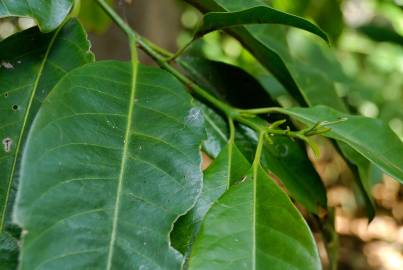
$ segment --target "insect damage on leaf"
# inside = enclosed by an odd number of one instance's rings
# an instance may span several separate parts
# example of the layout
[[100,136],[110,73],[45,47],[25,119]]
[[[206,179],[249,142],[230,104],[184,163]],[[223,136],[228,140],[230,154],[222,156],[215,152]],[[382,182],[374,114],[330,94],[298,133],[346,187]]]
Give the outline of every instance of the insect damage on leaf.
[[10,62],[4,61],[2,61],[1,64],[1,66],[7,69],[14,69],[14,64],[13,66]]
[[13,141],[12,139],[7,137],[8,138],[3,139],[2,142],[4,147],[3,148],[6,153],[9,153],[11,150],[11,148]]

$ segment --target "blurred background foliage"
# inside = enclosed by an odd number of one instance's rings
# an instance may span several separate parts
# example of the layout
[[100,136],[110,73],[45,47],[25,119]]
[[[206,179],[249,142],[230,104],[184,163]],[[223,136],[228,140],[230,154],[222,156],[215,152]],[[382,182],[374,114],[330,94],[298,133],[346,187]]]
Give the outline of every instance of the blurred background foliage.
[[[381,119],[387,123],[403,141],[403,0],[266,0],[269,4],[278,9],[311,19],[327,32],[331,40],[331,47],[325,44],[312,35],[293,29],[282,29],[269,34],[278,39],[283,54],[291,57],[301,63],[314,68],[335,85],[339,96],[346,102],[352,112]],[[365,270],[370,269],[399,270],[403,269],[403,190],[400,184],[389,177],[381,174],[374,168],[372,178],[372,192],[377,205],[377,216],[369,225],[363,210],[364,202],[357,192],[352,189],[353,176],[345,162],[329,142],[323,139],[319,139],[322,149],[321,159],[316,159],[310,154],[312,160],[328,188],[328,205],[336,208],[336,229],[340,236],[340,248],[339,269]],[[110,0],[130,24],[141,33],[168,50],[174,51],[183,46],[191,39],[193,31],[200,19],[200,12],[180,0]],[[270,94],[284,106],[291,106],[295,104],[282,86],[242,46],[238,41],[223,32],[213,32],[194,44],[186,53],[202,55],[209,59],[239,66],[255,77]],[[110,21],[95,4],[93,0],[80,0],[80,8],[76,7],[75,12],[88,30],[97,59],[128,59],[126,38]],[[34,22],[27,18],[0,19],[0,40],[16,32],[34,26]],[[322,241],[318,237],[318,242],[325,264],[327,259]],[[144,54],[143,62],[152,63]]]

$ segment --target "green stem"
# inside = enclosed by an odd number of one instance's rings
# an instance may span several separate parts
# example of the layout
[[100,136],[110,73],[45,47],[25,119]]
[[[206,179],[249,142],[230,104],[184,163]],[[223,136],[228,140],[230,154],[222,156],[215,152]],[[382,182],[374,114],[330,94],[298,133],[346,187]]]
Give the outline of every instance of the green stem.
[[[210,103],[223,112],[230,118],[239,113],[235,109],[213,96],[186,77],[169,64],[163,56],[155,50],[156,46],[150,42],[141,37],[133,30],[130,27],[127,23],[123,21],[119,15],[103,0],[96,0],[101,6],[104,10],[111,18],[129,37],[133,36],[137,38],[137,42],[144,51],[160,65],[160,67],[168,71],[184,84],[192,91],[197,95],[206,101]],[[160,49],[159,52],[163,52],[166,56],[169,54],[165,51]]]
[[166,61],[171,62],[173,61],[178,57],[188,48],[189,48],[192,43],[193,43],[194,39],[192,39],[192,40],[188,42],[173,55]]
[[162,56],[163,56],[167,59],[169,59],[173,57],[173,54],[170,52],[160,47],[148,40],[144,38],[140,37],[139,36],[140,42],[138,43],[143,44],[145,44],[151,49],[158,53]]
[[273,113],[282,113],[285,111],[281,108],[277,107],[269,107],[267,108],[262,108],[250,109],[246,109],[238,110],[241,114],[248,115],[268,114]]
[[230,134],[228,142],[229,144],[233,144],[235,141],[235,127],[233,119],[229,117],[228,120],[229,130],[229,134]]
[[254,173],[254,175],[256,175],[258,167],[259,167],[262,153],[264,142],[265,132],[260,132],[259,135],[258,143],[255,154],[254,160],[252,165]]

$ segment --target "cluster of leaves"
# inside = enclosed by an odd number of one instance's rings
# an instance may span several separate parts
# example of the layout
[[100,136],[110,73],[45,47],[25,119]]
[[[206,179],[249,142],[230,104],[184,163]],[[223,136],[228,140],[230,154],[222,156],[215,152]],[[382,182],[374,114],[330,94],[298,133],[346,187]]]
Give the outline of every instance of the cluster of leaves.
[[[0,2],[0,16],[31,16],[40,26],[20,32],[0,42],[0,137],[3,145],[0,155],[0,269],[235,269],[321,269],[321,263],[312,233],[294,202],[303,206],[321,225],[325,235],[332,235],[331,212],[327,207],[325,188],[307,156],[304,143],[309,144],[318,155],[318,149],[311,137],[319,134],[330,138],[349,162],[368,201],[369,217],[374,215],[368,192],[367,172],[371,162],[398,180],[403,181],[402,155],[403,147],[398,137],[380,121],[350,114],[343,102],[337,95],[330,77],[317,67],[293,58],[284,44],[283,25],[299,28],[328,41],[326,34],[314,24],[302,18],[272,8],[264,1],[186,0],[204,13],[193,41],[212,31],[224,30],[238,39],[283,86],[300,105],[286,109],[254,78],[240,68],[184,53],[187,46],[174,55],[156,46],[133,31],[104,0],[96,1],[128,36],[132,58],[130,63],[115,61],[95,61],[85,32],[79,21],[68,16],[73,7],[73,0],[39,1],[18,1],[4,0]],[[137,47],[141,48],[159,64],[160,68],[145,67],[137,61]],[[200,147],[215,161],[202,173]],[[180,72],[174,62],[180,65],[185,75]],[[334,238],[326,239],[330,247]]]

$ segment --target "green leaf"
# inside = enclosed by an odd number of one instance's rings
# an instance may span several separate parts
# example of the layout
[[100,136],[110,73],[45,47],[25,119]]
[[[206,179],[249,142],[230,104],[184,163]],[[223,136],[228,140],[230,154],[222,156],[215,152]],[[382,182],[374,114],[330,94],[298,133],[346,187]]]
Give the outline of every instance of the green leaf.
[[210,32],[230,27],[251,24],[278,24],[291,26],[308,31],[322,38],[324,41],[329,42],[329,41],[325,33],[316,25],[300,17],[290,14],[282,12],[267,6],[257,6],[239,11],[229,12],[210,12],[204,15],[200,25],[196,31],[195,37],[200,37]]
[[335,51],[335,47],[330,47],[318,41],[313,37],[303,32],[292,29],[288,34],[288,43],[290,48],[290,52],[294,59],[297,59],[302,62],[308,63],[313,67],[317,70],[322,72],[327,78],[334,82],[346,83],[350,83],[351,79],[346,75],[341,64],[338,60]]
[[[191,106],[191,99],[185,89],[173,76],[159,69],[138,66],[138,73],[132,73],[128,64],[114,61],[89,64],[70,73],[55,87],[41,108],[30,132],[26,150],[22,162],[21,181],[15,209],[15,215],[17,223],[28,232],[23,239],[20,270],[37,268],[62,269],[67,265],[72,269],[180,269],[183,257],[169,245],[169,233],[175,220],[191,208],[201,190],[201,161],[199,150],[203,135],[203,119],[200,110]],[[134,72],[138,65],[134,62],[132,66]]]
[[353,162],[355,166],[351,166],[353,173],[355,177],[360,179],[360,181],[356,181],[358,186],[357,187],[361,194],[366,206],[367,210],[367,215],[370,221],[375,217],[375,210],[376,206],[371,194],[372,194],[371,173],[373,169],[373,165],[362,155],[345,143],[340,141],[337,144],[343,154],[343,155],[347,157],[347,161]]
[[200,232],[195,241],[189,263],[189,270],[198,270],[235,269],[239,270],[264,269],[278,270],[291,269],[309,270],[314,269],[321,269],[320,260],[313,236],[304,220],[283,191],[267,175],[261,167],[254,173],[250,172],[247,177],[240,183],[231,187],[209,211],[202,225]]
[[18,255],[18,243],[16,237],[12,235],[8,232],[7,231],[0,235],[0,270],[8,270],[17,269]]
[[11,210],[15,195],[19,164],[26,136],[34,117],[44,99],[52,88],[68,71],[92,61],[94,57],[89,51],[90,46],[85,33],[79,23],[75,20],[71,20],[54,32],[46,34],[41,34],[37,28],[32,28],[14,35],[0,43],[0,57],[1,61],[0,74],[0,138],[2,142],[0,154],[0,234],[11,227]]
[[382,42],[388,42],[403,46],[403,36],[399,34],[391,28],[374,24],[368,24],[360,27],[357,30],[362,33],[369,37],[371,39],[375,41]]
[[216,96],[236,107],[241,108],[253,108],[273,104],[277,105],[257,80],[251,75],[239,67],[221,62],[209,60],[201,57],[191,56],[182,56],[177,61],[186,71],[192,79]]
[[[264,144],[261,163],[264,168],[269,170],[280,179],[293,198],[311,212],[318,214],[321,209],[327,209],[327,200],[325,188],[318,174],[312,165],[306,154],[305,147],[297,142],[293,141],[286,137],[272,136],[273,144]],[[252,160],[257,144],[257,136],[255,132],[248,128],[241,126],[238,132],[236,141],[243,153]]]
[[250,167],[250,164],[240,152],[237,147],[232,143],[227,144],[219,155],[204,173],[202,192],[196,204],[189,213],[179,219],[174,228],[171,238],[173,242],[173,246],[184,254],[190,251],[192,243],[199,230],[200,225],[205,215],[212,205],[212,204],[216,202],[233,183],[241,180],[243,176],[245,176]]
[[309,8],[311,1],[309,0],[292,1],[276,0],[271,0],[271,4],[274,8],[285,11],[291,13],[301,15],[299,14],[304,14],[305,11]]
[[335,88],[334,83],[323,71],[316,68],[312,65],[312,62],[298,62],[298,63],[288,65],[291,71],[302,90],[304,97],[307,102],[309,106],[313,106],[321,104],[329,106],[341,111],[347,111],[347,107],[342,100],[337,94]]
[[205,129],[207,137],[203,142],[202,147],[206,154],[215,159],[226,145],[228,141],[229,137],[229,133],[227,124],[223,118],[217,113],[212,109],[200,102],[195,102],[200,109],[203,113],[205,124]]
[[311,108],[301,108],[279,109],[282,113],[285,113],[309,125],[322,121],[331,121],[342,118],[345,118],[349,120],[331,126],[332,130],[324,135],[331,138],[344,142],[366,158],[377,165],[385,172],[403,183],[403,155],[403,143],[390,128],[381,121],[360,116],[353,116],[340,112],[328,107],[319,105]]
[[0,0],[0,17],[19,16],[25,16],[33,18],[40,27],[41,31],[45,32],[49,32],[57,28],[65,19],[69,13],[73,5],[74,0],[56,0],[52,1],[36,0]]

